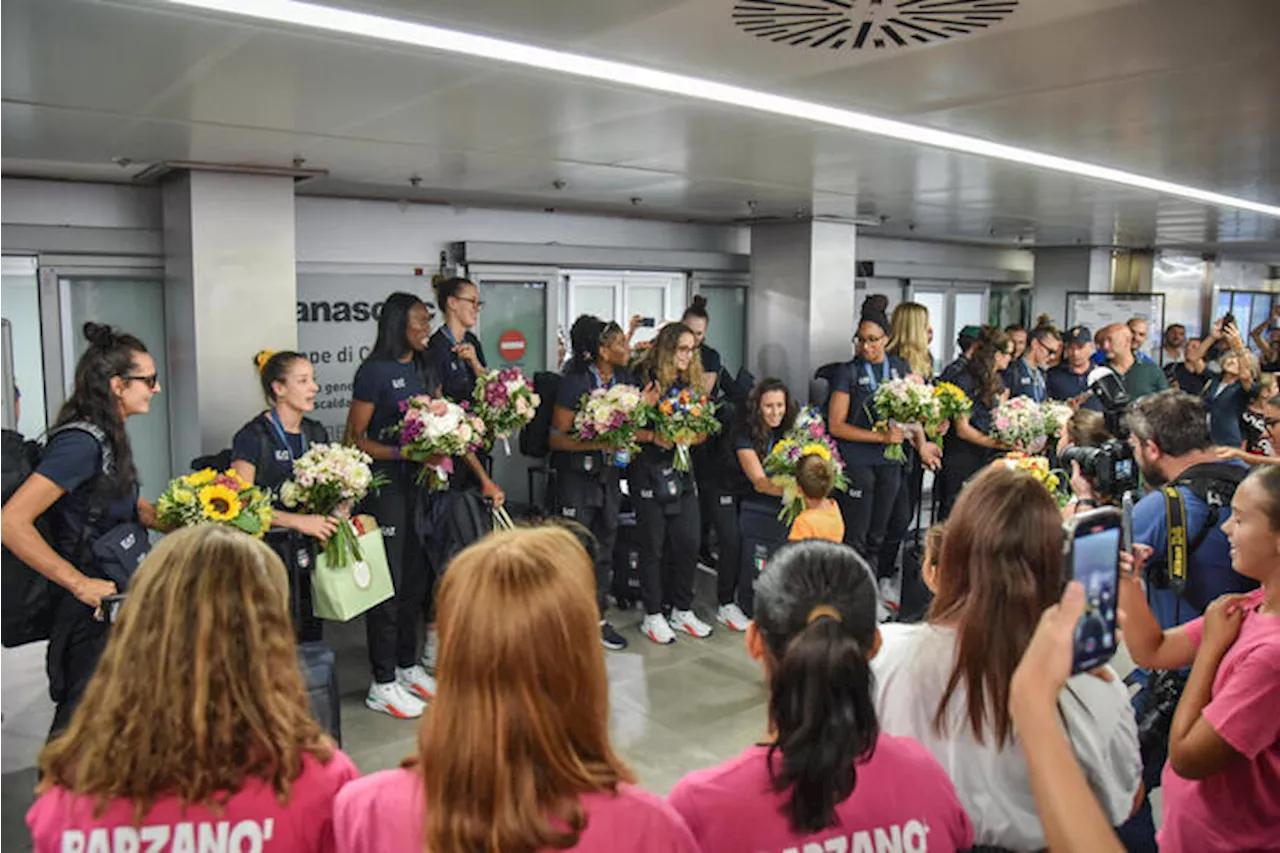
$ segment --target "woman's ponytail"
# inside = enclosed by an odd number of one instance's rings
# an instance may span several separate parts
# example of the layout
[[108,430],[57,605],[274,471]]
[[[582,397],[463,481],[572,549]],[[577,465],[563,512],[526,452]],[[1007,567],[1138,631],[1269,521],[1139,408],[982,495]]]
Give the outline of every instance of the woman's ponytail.
[[872,694],[871,673],[866,650],[838,619],[824,614],[809,624],[791,641],[772,676],[770,708],[778,739],[770,750],[770,771],[775,791],[791,793],[785,811],[795,832],[816,832],[835,824],[835,807],[852,794],[856,784],[856,764],[872,756],[879,732]]
[[768,765],[774,791],[790,795],[784,809],[794,832],[807,835],[835,825],[837,806],[853,793],[857,780],[857,765],[872,757],[880,732],[874,704],[872,678],[868,657],[876,642],[876,591],[873,576],[866,563],[849,547],[818,540],[790,543],[777,552],[757,581],[755,621],[768,653],[771,722],[778,738],[769,750]]

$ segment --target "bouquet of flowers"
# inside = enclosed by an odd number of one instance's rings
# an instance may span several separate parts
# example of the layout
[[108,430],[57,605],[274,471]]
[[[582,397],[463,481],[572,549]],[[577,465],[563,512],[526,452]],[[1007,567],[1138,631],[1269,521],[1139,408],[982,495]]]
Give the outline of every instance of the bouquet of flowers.
[[972,409],[972,402],[961,388],[951,383],[945,382],[939,382],[933,386],[933,399],[935,410],[935,419],[929,423],[931,435],[936,435],[943,421],[952,421],[959,417],[968,415]]
[[1034,453],[1044,448],[1046,437],[1045,419],[1042,407],[1029,397],[1019,396],[999,405],[994,412],[992,422],[993,431],[992,437],[1003,444]]
[[579,406],[573,425],[573,435],[583,441],[599,441],[609,446],[616,456],[627,458],[637,449],[635,436],[640,426],[643,399],[640,389],[630,385],[618,384],[607,389],[599,388],[584,396]]
[[509,436],[531,422],[541,401],[520,369],[512,367],[500,370],[492,370],[478,378],[473,394],[474,410],[485,424],[490,448],[496,440],[502,440],[506,455],[510,455]]
[[346,516],[349,508],[388,480],[383,474],[374,475],[371,469],[372,458],[355,447],[334,444],[317,444],[312,446],[294,463],[293,478],[282,485],[280,497],[283,505],[292,510],[329,516],[337,513],[344,516],[334,533],[326,543],[324,551],[329,567],[345,567],[362,559],[355,530]]
[[834,488],[844,491],[848,486],[845,468],[834,441],[828,434],[820,415],[815,409],[806,409],[800,413],[792,430],[773,447],[763,463],[764,470],[775,484],[783,487],[782,508],[778,517],[789,526],[805,508],[805,500],[797,485],[796,470],[801,458],[816,454],[834,466]]
[[690,388],[676,389],[646,412],[645,422],[652,424],[655,434],[675,444],[674,469],[685,473],[691,469],[690,444],[697,436],[715,434],[721,429],[721,424],[714,416],[717,406],[710,401],[709,397]]
[[1071,500],[1071,493],[1065,482],[1066,478],[1057,471],[1051,469],[1047,458],[1043,456],[1034,456],[1015,451],[1005,455],[1000,462],[1010,468],[1028,472],[1052,494],[1059,508],[1063,507]]
[[270,492],[247,483],[233,470],[220,473],[212,469],[204,469],[175,479],[167,487],[156,503],[157,518],[161,525],[170,528],[186,527],[206,523],[216,523],[228,525],[258,538],[262,537],[270,527],[272,512]]
[[418,476],[419,484],[430,474],[430,490],[435,491],[446,489],[453,469],[453,457],[482,449],[487,430],[484,420],[460,406],[447,400],[420,394],[401,402],[404,419],[395,429],[403,457],[421,461],[432,456],[444,457],[441,461],[433,465],[424,464]]
[[[881,383],[874,393],[873,404],[880,418],[895,424],[927,423],[937,419],[932,386],[918,376],[910,375],[903,378]],[[901,462],[906,460],[905,454],[900,443],[886,446],[885,459]]]
[[1052,440],[1059,436],[1063,427],[1073,416],[1074,410],[1067,404],[1059,401],[1047,400],[1040,404],[1043,418],[1045,423],[1045,431],[1048,438]]

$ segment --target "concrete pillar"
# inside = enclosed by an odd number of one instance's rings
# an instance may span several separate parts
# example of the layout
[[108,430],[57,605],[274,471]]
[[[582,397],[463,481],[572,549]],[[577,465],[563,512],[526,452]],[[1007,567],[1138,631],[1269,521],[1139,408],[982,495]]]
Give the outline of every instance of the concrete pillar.
[[850,360],[855,323],[855,226],[824,221],[753,225],[751,235],[751,276],[747,365],[759,380],[771,375],[785,380],[796,399],[807,400],[809,381],[816,369],[825,363]]
[[192,458],[228,447],[235,431],[265,405],[252,359],[259,350],[296,349],[296,282],[294,184],[293,178],[206,172],[184,172],[168,180],[163,187],[164,248],[166,259],[166,315],[169,362],[172,450],[174,471],[186,471]]
[[1067,294],[1073,292],[1110,292],[1112,287],[1112,266],[1110,250],[1091,247],[1038,249],[1034,251],[1034,264],[1032,298],[1034,315],[1049,314],[1059,327],[1067,324]]

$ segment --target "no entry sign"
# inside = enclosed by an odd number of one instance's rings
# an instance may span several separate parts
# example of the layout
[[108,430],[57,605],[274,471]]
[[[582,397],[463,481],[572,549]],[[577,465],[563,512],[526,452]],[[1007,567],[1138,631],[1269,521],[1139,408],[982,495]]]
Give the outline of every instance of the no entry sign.
[[523,333],[516,329],[509,329],[501,334],[498,344],[501,357],[506,360],[513,362],[521,360],[525,354],[527,346],[527,341]]

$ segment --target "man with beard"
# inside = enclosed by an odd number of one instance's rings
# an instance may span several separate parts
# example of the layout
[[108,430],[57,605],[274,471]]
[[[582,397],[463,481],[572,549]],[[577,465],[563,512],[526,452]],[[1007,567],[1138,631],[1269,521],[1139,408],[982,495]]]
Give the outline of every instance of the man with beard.
[[[1248,470],[1235,462],[1223,462],[1213,447],[1204,401],[1183,392],[1169,389],[1146,397],[1134,404],[1124,419],[1145,486],[1153,490],[1136,503],[1133,513],[1134,542],[1152,547],[1153,555],[1146,565],[1148,579],[1168,576],[1170,567],[1169,529],[1182,526],[1186,545],[1186,582],[1180,594],[1155,582],[1151,591],[1152,608],[1163,627],[1170,628],[1199,616],[1210,602],[1223,594],[1246,592],[1256,587],[1256,583],[1236,573],[1231,566],[1230,546],[1222,527],[1231,514],[1231,495]],[[1180,526],[1169,512],[1177,512],[1177,501],[1170,501],[1162,487],[1172,485],[1180,497],[1185,518]]]

